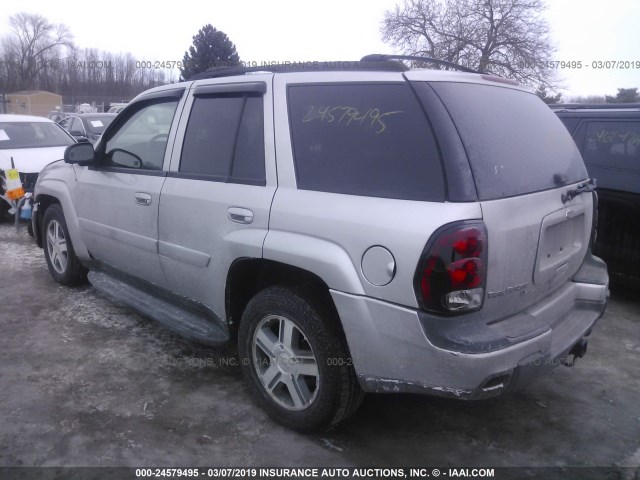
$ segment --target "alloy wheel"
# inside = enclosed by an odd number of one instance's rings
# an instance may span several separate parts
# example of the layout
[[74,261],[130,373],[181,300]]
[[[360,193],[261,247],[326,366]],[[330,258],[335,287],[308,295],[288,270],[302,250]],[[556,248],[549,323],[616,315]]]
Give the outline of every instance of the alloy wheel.
[[68,259],[67,243],[62,226],[57,220],[53,220],[48,223],[46,236],[47,242],[47,249],[51,264],[56,272],[63,275],[67,269]]
[[294,322],[287,318],[279,315],[269,315],[262,319],[254,332],[252,346],[254,366],[262,385],[271,398],[279,405],[290,410],[303,410],[311,405],[315,399],[320,385],[319,369],[316,357],[304,333]]

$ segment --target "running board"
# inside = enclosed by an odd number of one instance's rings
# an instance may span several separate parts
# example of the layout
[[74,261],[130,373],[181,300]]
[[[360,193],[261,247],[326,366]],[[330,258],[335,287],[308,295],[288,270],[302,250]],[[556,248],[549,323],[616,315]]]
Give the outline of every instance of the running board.
[[102,271],[91,270],[88,275],[89,281],[96,289],[114,299],[132,308],[141,314],[158,322],[167,328],[182,336],[207,345],[220,346],[229,342],[229,334],[222,326],[216,324],[216,320],[205,314],[183,306],[169,300],[151,294],[147,291],[123,280]]

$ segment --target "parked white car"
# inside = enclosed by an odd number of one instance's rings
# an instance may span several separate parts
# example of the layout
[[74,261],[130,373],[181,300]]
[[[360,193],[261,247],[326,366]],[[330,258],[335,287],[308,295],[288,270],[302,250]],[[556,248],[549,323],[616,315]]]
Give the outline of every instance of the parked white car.
[[11,158],[19,172],[24,189],[28,192],[33,191],[39,173],[45,166],[54,161],[63,159],[65,148],[76,142],[66,131],[54,122],[46,118],[34,116],[6,114],[1,114],[0,119],[0,195],[3,199],[0,203],[0,217],[4,216],[11,206],[4,198],[5,191],[4,172],[11,168]]

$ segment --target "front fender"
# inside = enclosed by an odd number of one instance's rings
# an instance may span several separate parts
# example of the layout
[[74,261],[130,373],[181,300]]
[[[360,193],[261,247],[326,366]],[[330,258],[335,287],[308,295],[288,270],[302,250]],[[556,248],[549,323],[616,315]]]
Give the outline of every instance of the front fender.
[[[42,171],[39,177],[35,192],[35,200],[38,204],[46,204],[43,200],[51,197],[58,201],[62,207],[70,238],[76,255],[82,259],[89,259],[89,252],[80,234],[80,230],[77,213],[74,204],[71,190],[75,182],[75,173],[72,167],[61,163],[52,164]],[[44,212],[39,205],[38,211],[38,215],[44,217]]]

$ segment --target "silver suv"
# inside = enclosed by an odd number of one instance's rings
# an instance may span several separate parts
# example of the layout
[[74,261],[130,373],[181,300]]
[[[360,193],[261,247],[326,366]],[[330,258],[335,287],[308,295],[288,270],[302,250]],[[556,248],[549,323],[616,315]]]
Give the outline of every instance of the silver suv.
[[318,63],[261,69],[216,69],[187,82],[155,88],[138,96],[117,116],[96,145],[78,144],[67,148],[64,162],[53,163],[39,175],[33,226],[54,280],[68,286],[88,278],[92,285],[188,338],[213,346],[237,342],[245,376],[259,403],[279,422],[299,430],[328,429],[356,410],[365,392],[409,392],[473,399],[495,396],[521,386],[541,371],[584,355],[587,336],[605,308],[609,291],[606,265],[590,253],[595,201],[582,158],[562,123],[538,97],[510,81],[494,76],[438,70],[410,70],[397,61],[371,57],[365,62]]

